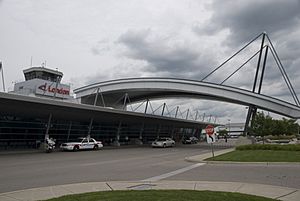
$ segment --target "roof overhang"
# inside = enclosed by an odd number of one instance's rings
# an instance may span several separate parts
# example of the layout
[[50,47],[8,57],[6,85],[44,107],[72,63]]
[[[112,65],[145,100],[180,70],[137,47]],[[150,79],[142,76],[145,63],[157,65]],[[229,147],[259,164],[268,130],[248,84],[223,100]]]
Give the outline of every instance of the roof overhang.
[[95,97],[97,90],[103,95],[107,105],[116,101],[126,93],[128,94],[132,103],[148,99],[152,99],[172,97],[190,97],[202,99],[214,100],[233,103],[248,106],[255,106],[258,108],[296,119],[300,119],[300,107],[284,101],[271,97],[255,93],[247,90],[221,85],[193,80],[164,78],[130,78],[126,79],[114,80],[94,84],[79,88],[73,91],[76,93],[76,98],[89,99],[87,102],[92,101]]
[[1,115],[7,114],[9,115],[26,116],[36,118],[40,118],[47,119],[51,113],[54,119],[59,119],[63,120],[74,121],[89,122],[92,117],[94,121],[105,122],[120,122],[138,124],[146,123],[151,124],[168,125],[177,127],[194,128],[202,128],[211,123],[205,122],[201,122],[182,119],[178,119],[162,116],[152,115],[120,110],[112,109],[96,106],[61,101],[50,99],[33,97],[14,94],[4,93],[0,93],[0,107]]

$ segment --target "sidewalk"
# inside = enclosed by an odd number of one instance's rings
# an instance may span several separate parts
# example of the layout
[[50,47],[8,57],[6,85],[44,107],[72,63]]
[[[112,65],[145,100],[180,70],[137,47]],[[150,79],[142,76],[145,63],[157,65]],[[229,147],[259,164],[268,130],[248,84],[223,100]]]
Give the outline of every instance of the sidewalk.
[[110,182],[97,182],[85,183],[62,185],[38,188],[24,190],[5,193],[0,194],[0,201],[28,201],[43,200],[63,196],[63,195],[84,193],[89,192],[120,190],[129,190],[170,189],[199,190],[223,191],[230,192],[236,192],[261,196],[286,201],[300,201],[300,190],[296,189],[276,186],[258,184],[254,184],[235,182],[222,182],[200,181],[166,181],[152,182],[130,181],[126,182],[118,181],[114,181]]
[[[186,157],[185,160],[191,162],[197,162],[204,163],[202,162],[208,163],[211,161],[204,161],[204,159],[211,158],[212,156],[212,152],[209,152],[204,154],[192,156],[190,157]],[[226,149],[214,151],[214,156],[216,156],[224,154],[235,150],[235,148],[228,148],[230,149]]]

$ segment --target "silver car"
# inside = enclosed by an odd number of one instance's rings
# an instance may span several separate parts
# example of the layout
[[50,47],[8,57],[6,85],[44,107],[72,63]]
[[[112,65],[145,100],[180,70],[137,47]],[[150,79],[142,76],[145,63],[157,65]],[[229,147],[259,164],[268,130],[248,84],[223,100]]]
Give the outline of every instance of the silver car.
[[160,138],[156,139],[153,143],[152,141],[152,147],[163,147],[163,148],[167,147],[171,147],[175,146],[175,141],[173,139],[169,138]]

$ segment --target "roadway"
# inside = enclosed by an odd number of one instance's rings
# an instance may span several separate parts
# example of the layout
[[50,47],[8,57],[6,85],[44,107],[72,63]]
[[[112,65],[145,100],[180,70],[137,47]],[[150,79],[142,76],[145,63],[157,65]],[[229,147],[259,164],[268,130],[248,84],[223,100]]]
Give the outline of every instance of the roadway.
[[254,164],[250,165],[232,164],[197,164],[185,161],[184,158],[195,155],[210,152],[209,148],[202,147],[198,145],[181,145],[176,147],[163,149],[159,148],[155,149],[146,146],[142,147],[134,147],[106,148],[102,150],[96,151],[66,152],[55,152],[50,154],[35,152],[37,153],[11,154],[0,154],[0,193],[31,188],[83,182],[120,181],[139,181],[146,180],[150,181],[169,180],[211,181],[231,181],[251,183],[267,184],[295,188],[299,188],[300,184],[300,175],[296,173],[300,172],[300,165],[270,165]]

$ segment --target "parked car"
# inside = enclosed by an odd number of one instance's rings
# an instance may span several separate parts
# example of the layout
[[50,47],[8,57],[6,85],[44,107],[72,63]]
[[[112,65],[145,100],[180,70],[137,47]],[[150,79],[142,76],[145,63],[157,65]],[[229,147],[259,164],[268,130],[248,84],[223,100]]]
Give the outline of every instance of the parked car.
[[152,141],[152,147],[163,147],[163,148],[167,147],[171,147],[175,146],[175,141],[173,139],[169,138],[160,138],[156,139],[153,143]]
[[75,141],[73,142],[69,142],[61,144],[60,148],[63,150],[75,151],[82,150],[86,150],[90,149],[93,150],[97,150],[103,147],[103,145],[101,141],[96,141],[96,140],[92,138],[88,138],[86,137],[84,138],[79,138]]
[[199,139],[196,137],[192,137],[194,136],[190,137],[190,139],[193,145],[194,144],[195,144],[199,142]]
[[184,136],[182,140],[182,143],[185,144],[195,144],[199,141],[198,138],[194,137],[190,137]]

